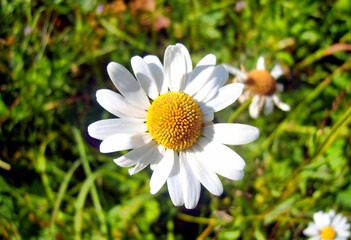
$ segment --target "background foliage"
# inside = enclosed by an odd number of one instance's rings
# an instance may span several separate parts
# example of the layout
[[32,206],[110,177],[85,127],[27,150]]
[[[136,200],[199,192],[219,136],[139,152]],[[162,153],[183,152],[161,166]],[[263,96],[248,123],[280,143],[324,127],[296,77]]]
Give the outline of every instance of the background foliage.
[[[334,209],[351,219],[351,186],[350,182],[351,140],[350,133],[351,107],[351,4],[350,0],[304,1],[250,0],[244,1],[224,0],[220,1],[174,0],[164,1],[120,0],[99,2],[95,0],[61,1],[2,0],[0,4],[0,135],[0,238],[7,239],[288,239],[304,239],[302,232],[316,211]],[[95,90],[102,88],[115,89],[106,74],[106,66],[109,61],[116,61],[130,69],[130,58],[135,55],[155,54],[162,59],[165,47],[180,41],[188,47],[195,63],[207,53],[215,53],[219,62],[253,69],[259,55],[264,55],[269,69],[277,62],[282,64],[286,73],[280,81],[286,86],[281,98],[292,106],[292,111],[286,113],[276,109],[270,116],[262,116],[255,120],[249,118],[247,109],[237,103],[216,115],[217,121],[247,123],[261,129],[261,137],[253,143],[233,148],[246,160],[245,178],[237,183],[221,177],[225,190],[221,197],[212,196],[203,189],[199,205],[193,210],[174,207],[165,188],[154,196],[149,193],[150,170],[145,170],[131,177],[125,169],[116,166],[111,160],[119,154],[101,154],[98,150],[99,142],[89,137],[86,130],[90,123],[110,116],[95,101]]]

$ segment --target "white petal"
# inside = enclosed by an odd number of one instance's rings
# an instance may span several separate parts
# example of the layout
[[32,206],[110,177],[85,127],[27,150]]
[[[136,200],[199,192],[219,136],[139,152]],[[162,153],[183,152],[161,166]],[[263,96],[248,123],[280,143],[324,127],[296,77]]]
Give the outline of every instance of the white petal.
[[207,55],[200,60],[196,66],[196,67],[201,66],[212,66],[216,65],[216,56],[213,54],[209,54]]
[[228,73],[225,68],[221,65],[217,65],[219,66],[216,66],[211,76],[205,84],[196,94],[193,98],[197,101],[200,102],[206,102],[211,99],[218,93],[218,89],[224,85],[228,79]]
[[241,94],[243,90],[244,86],[244,84],[240,83],[233,83],[226,85],[218,90],[218,94],[212,99],[208,102],[203,105],[200,105],[201,110],[203,114],[206,114],[212,112],[216,112],[221,110],[233,103]]
[[212,74],[215,68],[215,66],[204,66],[200,65],[202,66],[196,66],[194,70],[190,75],[188,81],[188,82],[184,90],[184,92],[190,96],[192,96],[198,92],[205,84],[208,81]]
[[319,235],[319,231],[313,223],[310,223],[307,228],[303,231],[304,235],[309,236]]
[[167,92],[168,88],[167,82],[164,78],[164,69],[162,64],[157,56],[152,55],[148,55],[143,58],[144,60],[148,65],[150,70],[153,75],[156,82],[157,87],[160,94],[163,94]]
[[229,73],[235,75],[241,82],[245,81],[247,77],[245,73],[240,70],[240,69],[233,66],[227,64],[223,64],[223,65],[228,72]]
[[157,147],[150,158],[151,160],[150,164],[150,168],[154,171],[157,165],[163,157],[165,153],[166,149],[166,148],[161,145],[157,144],[156,143]]
[[212,112],[204,114],[203,114],[202,118],[202,122],[204,123],[208,122],[212,122],[212,121],[214,118],[214,113]]
[[146,124],[142,121],[137,119],[104,119],[106,120],[101,120],[93,123],[88,126],[88,132],[90,136],[100,140],[102,140],[106,138],[111,135],[119,133],[129,133],[146,132],[147,128]]
[[186,74],[189,74],[192,70],[192,62],[189,51],[188,50],[183,44],[179,43],[177,43],[176,46],[177,47],[180,49],[183,55],[186,65]]
[[131,62],[132,68],[136,77],[143,89],[152,100],[156,99],[159,95],[159,90],[158,90],[156,82],[153,75],[152,74],[148,65],[142,58],[138,56],[134,56],[133,58],[132,56]]
[[121,134],[115,134],[108,137],[101,142],[100,147],[100,152],[104,153],[108,153],[113,152],[125,150],[132,149],[144,146],[145,145],[151,141],[152,139],[149,133],[129,134],[123,133],[119,133]]
[[256,69],[261,70],[265,70],[265,60],[263,56],[260,56],[257,62],[257,64]]
[[265,98],[264,113],[266,115],[270,114],[272,112],[274,108],[274,104],[272,98],[272,96],[266,96]]
[[251,103],[250,104],[249,109],[249,113],[251,117],[255,119],[256,118],[258,117],[260,110],[260,105],[261,97],[259,95],[255,95],[253,98]]
[[244,160],[235,152],[231,149],[224,145],[219,143],[213,142],[205,138],[200,138],[198,142],[201,147],[203,151],[197,153],[202,157],[197,157],[205,162],[210,169],[223,176],[233,180],[241,180],[243,176],[243,170],[245,166]]
[[196,154],[195,154],[193,149],[189,149],[186,153],[187,154],[187,158],[189,162],[190,167],[197,178],[204,186],[207,190],[213,194],[218,196],[222,194],[223,192],[223,187],[221,182],[217,175],[204,164],[203,165],[202,161],[197,159]]
[[96,97],[99,104],[108,111],[113,114],[120,117],[124,117],[126,116],[128,117],[143,118],[145,119],[147,115],[147,112],[141,108],[135,106],[128,103],[125,98],[121,95],[113,91],[106,89],[101,89],[96,92]]
[[151,162],[152,160],[151,158],[155,151],[157,151],[157,144],[152,141],[148,144],[151,144],[151,147],[150,147],[143,153],[141,158],[138,161],[138,162],[134,168],[128,169],[129,174],[132,175],[142,170],[148,166]]
[[246,144],[252,142],[258,138],[260,133],[258,128],[249,125],[243,124],[220,123],[217,124],[209,125],[203,128],[202,134],[211,140],[219,142],[223,144],[236,145]]
[[189,165],[188,159],[186,159],[186,155],[184,152],[180,152],[179,154],[180,172],[182,177],[183,183],[182,181],[183,188],[184,204],[187,209],[191,209],[195,208],[199,200],[201,190],[201,186],[199,181],[195,176],[191,170],[190,166]]
[[167,185],[169,193],[171,199],[173,204],[176,206],[180,206],[184,204],[183,192],[182,188],[183,188],[181,175],[180,173],[180,169],[178,156],[176,153],[176,158],[171,172],[167,180]]
[[156,144],[152,141],[147,144],[141,147],[136,148],[130,151],[126,154],[116,159],[114,159],[114,161],[118,166],[125,167],[130,167],[138,163],[145,153],[154,148]]
[[165,52],[164,61],[164,66],[165,74],[169,82],[168,84],[170,89],[172,92],[176,92],[183,91],[185,86],[186,80],[187,68],[187,64],[185,60],[184,56],[180,48],[181,47],[173,46],[175,45],[171,45],[166,48]]
[[290,106],[288,104],[281,102],[279,97],[278,96],[274,94],[273,96],[273,100],[276,106],[282,110],[283,111],[290,111]]
[[274,79],[277,79],[282,76],[284,72],[280,64],[276,64],[271,71],[271,74]]
[[157,165],[152,175],[150,182],[150,193],[153,194],[157,193],[161,188],[164,184],[169,176],[174,164],[175,156],[176,153],[172,150],[167,148],[165,154],[163,158]]
[[121,94],[126,98],[129,103],[133,105],[144,109],[148,109],[150,105],[148,98],[141,86],[127,69],[121,65],[115,62],[110,62],[107,67],[108,73],[113,83]]

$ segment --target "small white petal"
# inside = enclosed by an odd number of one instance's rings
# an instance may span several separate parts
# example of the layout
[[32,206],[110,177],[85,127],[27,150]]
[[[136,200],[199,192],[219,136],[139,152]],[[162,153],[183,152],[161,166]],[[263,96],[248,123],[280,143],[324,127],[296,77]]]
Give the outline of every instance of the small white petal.
[[164,66],[165,74],[169,82],[169,87],[172,92],[176,92],[183,91],[186,83],[187,65],[187,63],[181,50],[180,47],[174,46],[175,45],[171,45],[166,48],[165,52],[164,61]]
[[196,66],[194,70],[190,75],[188,81],[188,82],[184,90],[184,92],[190,96],[192,96],[198,92],[210,78],[215,68],[215,66],[210,66],[206,65],[204,66],[200,65],[202,66]]
[[209,54],[207,55],[200,60],[196,66],[196,67],[201,66],[212,66],[216,65],[216,56],[213,54]]
[[134,106],[127,102],[125,98],[121,95],[111,90],[105,89],[101,89],[96,92],[96,97],[99,104],[108,111],[113,114],[120,117],[124,117],[126,116],[128,117],[143,118],[145,119],[147,115],[147,112],[141,108]]
[[171,172],[167,180],[167,185],[169,193],[171,199],[173,204],[176,206],[180,206],[184,204],[183,192],[182,187],[183,189],[182,181],[182,177],[180,173],[180,169],[178,155],[176,155],[176,158]]
[[312,236],[317,235],[319,234],[319,230],[316,227],[314,223],[310,223],[307,228],[303,231],[304,235],[308,236]]
[[202,105],[200,103],[200,107],[203,114],[206,114],[212,112],[216,112],[221,110],[233,103],[241,94],[243,90],[244,86],[244,84],[240,83],[233,83],[226,85],[218,90],[218,94],[212,99],[208,102]]
[[88,132],[90,136],[100,140],[102,140],[106,138],[111,135],[119,133],[130,133],[145,132],[147,131],[147,127],[145,123],[141,120],[137,119],[104,119],[106,120],[101,120],[93,123],[88,126]]
[[158,89],[159,93],[162,94],[166,93],[168,89],[167,81],[164,78],[164,69],[162,64],[158,57],[153,55],[148,55],[143,58],[146,63],[148,64],[149,68],[153,75]]
[[132,75],[126,68],[119,64],[115,62],[110,62],[107,67],[108,73],[113,83],[121,94],[126,98],[129,103],[133,105],[145,109],[149,109],[150,103],[146,94],[140,85]]
[[144,60],[144,59],[138,56],[134,56],[133,58],[132,56],[131,62],[132,68],[136,77],[143,89],[152,100],[156,99],[159,95],[159,91],[157,87],[156,81],[153,76],[148,65]]
[[258,128],[249,125],[243,124],[220,123],[217,124],[209,125],[203,128],[202,134],[211,140],[219,142],[223,144],[236,145],[246,144],[252,142],[258,138],[260,133]]
[[156,144],[152,141],[147,144],[141,147],[136,148],[130,151],[126,154],[116,159],[114,159],[114,161],[118,166],[125,167],[130,167],[138,163],[145,153],[154,148]]
[[279,96],[274,94],[273,96],[273,100],[276,106],[282,110],[283,111],[290,111],[290,106],[288,104],[281,102],[280,98],[278,97]]
[[100,152],[104,153],[108,153],[125,150],[132,149],[144,146],[145,145],[151,141],[152,139],[149,133],[129,134],[123,133],[119,133],[121,134],[115,134],[108,137],[101,142],[100,147]]
[[214,113],[212,112],[204,114],[203,114],[202,118],[202,122],[204,123],[208,122],[212,122],[212,121],[214,118]]
[[251,103],[250,104],[249,109],[249,113],[251,117],[255,119],[256,118],[258,117],[260,111],[260,107],[261,97],[259,95],[255,95],[253,98]]
[[[217,173],[223,176],[233,180],[241,180],[243,176],[243,170],[245,166],[245,161],[235,152],[231,149],[224,145],[216,142],[212,142],[208,139],[204,137],[200,137],[198,142],[203,150],[198,152],[200,155],[202,160],[206,163],[208,167]],[[218,154],[218,153],[220,153],[220,158]]]
[[276,64],[271,71],[271,74],[274,79],[277,79],[282,76],[284,72],[283,69],[280,64]]
[[274,108],[274,104],[272,98],[272,96],[266,96],[265,98],[264,113],[266,115],[268,115],[272,112]]
[[153,194],[157,193],[161,188],[164,184],[169,176],[174,164],[175,156],[176,153],[172,150],[167,148],[163,158],[157,165],[154,171],[150,180],[150,193]]
[[150,158],[151,160],[150,164],[150,168],[154,171],[157,165],[163,157],[165,153],[166,149],[166,148],[161,145],[157,144],[156,143],[157,147]]
[[218,89],[224,85],[228,79],[229,76],[227,71],[226,70],[223,66],[224,65],[219,65],[215,67],[211,76],[205,84],[196,94],[193,98],[198,102],[207,102],[211,99],[218,93]]
[[263,56],[260,56],[257,62],[257,64],[256,69],[261,70],[265,70],[265,60]]
[[189,165],[188,158],[187,160],[186,155],[183,151],[179,153],[180,172],[183,181],[182,182],[184,200],[184,204],[187,209],[191,209],[195,208],[199,200],[201,190],[201,186],[199,181],[194,175]]
[[188,149],[190,150],[186,152],[190,167],[197,178],[204,186],[207,190],[213,194],[218,196],[222,194],[223,192],[223,187],[221,182],[217,175],[204,164],[203,165],[202,161],[197,159],[196,154],[195,154],[193,149]]
[[229,73],[235,75],[241,82],[245,81],[247,77],[245,73],[240,70],[240,69],[233,66],[227,64],[223,64],[223,65],[228,72]]

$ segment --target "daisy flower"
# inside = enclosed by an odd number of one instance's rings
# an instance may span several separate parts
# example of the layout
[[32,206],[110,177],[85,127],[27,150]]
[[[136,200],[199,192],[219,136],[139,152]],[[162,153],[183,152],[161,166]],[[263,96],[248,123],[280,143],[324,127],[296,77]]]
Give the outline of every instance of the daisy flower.
[[283,71],[282,67],[278,64],[275,65],[271,72],[267,71],[265,68],[265,59],[261,56],[260,56],[257,63],[256,69],[249,72],[239,70],[239,69],[231,65],[223,64],[229,73],[236,75],[237,79],[241,82],[245,83],[247,90],[239,99],[240,102],[244,102],[253,96],[252,102],[250,104],[249,109],[249,113],[252,118],[257,118],[264,105],[264,114],[266,115],[270,114],[273,110],[275,104],[279,108],[284,111],[289,111],[290,107],[288,104],[281,102],[280,97],[274,93],[278,90],[282,90],[283,86],[276,83],[276,79],[283,75]]
[[334,210],[330,210],[327,214],[322,211],[316,212],[313,216],[314,222],[310,223],[307,228],[302,232],[309,237],[310,240],[347,240],[350,235],[350,224],[347,223],[347,218],[340,214],[336,214]]
[[216,65],[216,57],[212,54],[207,55],[193,68],[189,52],[183,44],[169,45],[165,51],[163,65],[156,56],[148,55],[143,58],[136,56],[131,59],[131,64],[135,77],[123,66],[115,62],[109,63],[107,67],[108,74],[119,93],[106,89],[98,90],[96,94],[98,103],[117,118],[102,120],[92,123],[88,128],[89,136],[102,140],[99,151],[106,153],[133,149],[126,154],[114,160],[116,164],[122,167],[133,167],[128,170],[131,175],[140,171],[149,165],[153,171],[150,182],[150,193],[156,194],[166,182],[171,200],[175,206],[185,205],[189,209],[194,208],[199,200],[201,184],[215,195],[220,195],[223,191],[223,187],[217,174],[233,180],[242,180],[244,173],[245,162],[240,156],[226,145],[237,145],[249,143],[257,139],[260,131],[254,127],[243,124],[231,124],[225,123],[213,124],[214,112],[220,111],[234,102],[242,93],[244,85],[240,83],[232,83],[224,86],[228,78],[228,73],[222,65]]

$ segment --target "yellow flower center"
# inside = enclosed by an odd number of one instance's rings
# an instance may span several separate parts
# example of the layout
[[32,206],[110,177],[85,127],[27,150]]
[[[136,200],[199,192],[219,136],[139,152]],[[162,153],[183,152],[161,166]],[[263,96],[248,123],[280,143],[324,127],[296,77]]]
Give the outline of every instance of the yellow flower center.
[[276,90],[276,82],[275,80],[269,72],[265,70],[256,70],[249,71],[247,79],[245,82],[246,85],[249,90],[256,94],[263,95],[272,95]]
[[320,235],[321,239],[326,240],[331,240],[335,238],[336,234],[334,230],[331,226],[327,226],[325,227],[321,230],[321,234]]
[[190,147],[195,143],[200,135],[202,127],[202,114],[198,105],[191,97],[183,93],[177,92],[170,92],[161,95],[154,100],[149,109],[146,122],[149,132],[155,141],[167,148],[180,151]]

